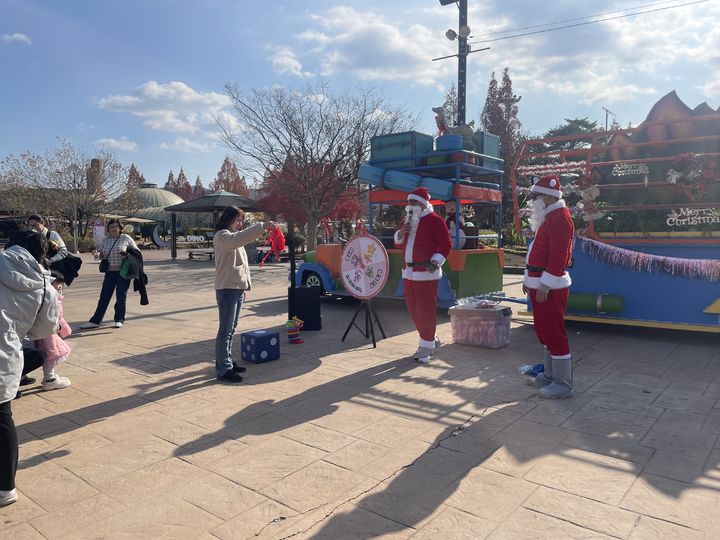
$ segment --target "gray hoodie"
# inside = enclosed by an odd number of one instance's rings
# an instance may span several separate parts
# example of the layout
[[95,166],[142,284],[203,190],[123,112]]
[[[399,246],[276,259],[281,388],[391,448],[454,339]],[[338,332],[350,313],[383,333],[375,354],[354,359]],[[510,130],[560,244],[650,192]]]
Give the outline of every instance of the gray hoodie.
[[55,289],[50,285],[49,272],[44,270],[28,251],[19,246],[13,246],[0,253],[0,403],[12,400],[17,393],[23,366],[22,341],[26,335],[34,340],[52,335],[58,329],[58,313]]

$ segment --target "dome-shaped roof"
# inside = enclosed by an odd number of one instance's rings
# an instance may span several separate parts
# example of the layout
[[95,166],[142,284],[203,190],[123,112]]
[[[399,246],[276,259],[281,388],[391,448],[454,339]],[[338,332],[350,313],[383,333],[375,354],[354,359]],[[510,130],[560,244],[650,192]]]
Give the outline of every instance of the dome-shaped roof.
[[158,188],[156,184],[145,183],[138,188],[135,195],[140,208],[164,208],[168,206],[184,202],[182,198],[172,192]]

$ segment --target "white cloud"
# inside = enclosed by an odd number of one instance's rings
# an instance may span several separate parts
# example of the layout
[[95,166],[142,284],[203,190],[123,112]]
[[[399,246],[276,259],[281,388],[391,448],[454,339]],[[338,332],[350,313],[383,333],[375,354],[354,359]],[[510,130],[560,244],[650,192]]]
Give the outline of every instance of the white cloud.
[[[643,101],[647,95],[665,92],[669,80],[675,77],[679,92],[687,78],[685,69],[694,69],[695,76],[704,70],[706,74],[688,84],[698,88],[709,72],[720,65],[720,27],[712,22],[720,18],[720,5],[709,3],[636,16],[575,28],[472,46],[476,49],[489,45],[491,50],[472,54],[468,59],[468,96],[484,97],[490,72],[500,76],[504,67],[508,65],[516,93],[527,95],[525,103],[532,100],[532,95],[556,97],[587,105],[592,104]],[[432,3],[407,9],[387,2],[380,13],[345,5],[310,13],[301,29],[282,45],[303,60],[302,69],[328,76],[350,76],[365,81],[401,81],[406,85],[434,86],[440,94],[451,80],[455,80],[457,63],[454,58],[433,62],[432,58],[456,52],[456,42],[448,42],[444,36],[446,29],[457,27],[457,11],[452,5],[443,7]],[[603,10],[595,9],[588,12],[587,4],[566,2],[550,3],[538,0],[511,2],[471,2],[469,20],[476,41],[507,35],[497,33],[511,29],[589,15]],[[701,88],[707,95],[718,90],[714,83],[708,81]],[[623,9],[627,6],[618,0],[608,3],[607,9]]]
[[181,137],[170,143],[162,143],[157,146],[162,150],[169,150],[187,153],[201,153],[210,151],[213,147],[213,145],[191,140],[185,137]]
[[138,144],[122,136],[120,139],[109,138],[101,139],[94,141],[93,144],[96,148],[100,148],[110,150],[128,152],[135,152],[138,148]]
[[338,5],[324,12],[311,15],[309,23],[318,27],[306,29],[297,34],[298,46],[307,49],[299,55],[307,54],[318,59],[317,70],[323,77],[348,72],[361,80],[409,81],[423,85],[432,85],[447,78],[452,72],[452,64],[438,64],[431,61],[443,44],[441,34],[427,25],[419,24],[406,25],[401,21],[391,21],[381,14]]
[[313,75],[307,71],[303,71],[303,66],[296,53],[294,53],[289,47],[281,47],[271,57],[273,72],[280,74],[290,74],[302,77],[307,77]]
[[100,99],[99,106],[103,109],[129,113],[144,120],[143,124],[150,129],[169,132],[181,132],[199,135],[214,130],[214,118],[230,105],[229,97],[216,92],[198,92],[182,82],[171,82],[163,85],[155,81],[150,81],[138,87],[131,95],[112,95]]
[[699,87],[704,96],[709,98],[716,99],[720,94],[720,70],[714,71],[713,77],[704,84]]
[[2,34],[2,40],[7,43],[18,42],[25,43],[31,46],[32,40],[28,35],[21,33],[15,33],[9,34]]
[[79,122],[75,127],[76,130],[84,132],[87,131],[93,131],[97,129],[95,125],[93,124],[88,124],[84,122]]

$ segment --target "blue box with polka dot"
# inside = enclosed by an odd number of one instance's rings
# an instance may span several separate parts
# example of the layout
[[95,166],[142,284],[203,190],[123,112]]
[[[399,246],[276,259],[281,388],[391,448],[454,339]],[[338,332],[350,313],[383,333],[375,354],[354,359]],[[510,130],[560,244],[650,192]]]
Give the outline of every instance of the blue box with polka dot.
[[241,359],[247,361],[254,363],[260,363],[278,359],[280,355],[280,343],[279,332],[274,330],[254,330],[256,331],[246,332],[241,334]]

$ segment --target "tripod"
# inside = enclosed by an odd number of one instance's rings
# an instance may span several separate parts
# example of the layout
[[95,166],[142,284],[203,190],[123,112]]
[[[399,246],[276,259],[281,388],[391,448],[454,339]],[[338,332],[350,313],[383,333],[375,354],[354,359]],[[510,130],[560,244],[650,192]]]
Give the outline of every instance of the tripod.
[[[352,326],[355,326],[363,335],[366,339],[370,337],[372,338],[373,348],[376,348],[376,340],[374,328],[376,323],[379,328],[382,337],[386,338],[383,327],[382,326],[371,302],[371,300],[362,300],[355,313],[342,338],[344,342]],[[364,330],[355,322],[362,309],[364,310],[365,318],[365,328]]]

